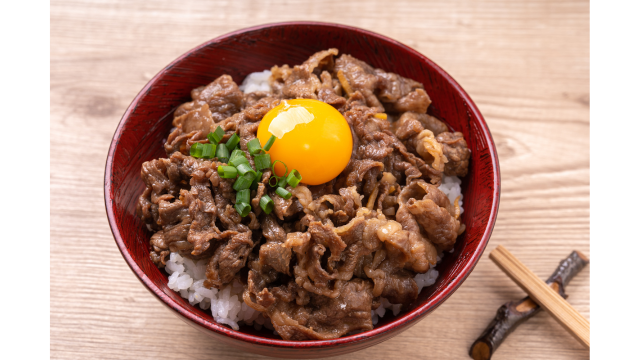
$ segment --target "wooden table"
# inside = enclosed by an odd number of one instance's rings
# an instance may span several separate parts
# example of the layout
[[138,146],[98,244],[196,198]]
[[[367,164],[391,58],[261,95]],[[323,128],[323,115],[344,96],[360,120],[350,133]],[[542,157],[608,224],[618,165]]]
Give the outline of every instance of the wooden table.
[[[501,243],[543,279],[574,249],[589,253],[589,1],[561,1],[461,0],[444,2],[400,1],[363,3],[345,0],[322,2],[298,1],[205,2],[199,1],[52,1],[51,8],[51,357],[65,359],[236,359],[256,356],[214,341],[182,322],[145,290],[127,266],[115,245],[107,222],[103,199],[103,176],[107,149],[120,117],[136,94],[154,74],[182,53],[211,38],[244,27],[276,21],[311,20],[343,23],[379,32],[417,49],[443,67],[467,90],[485,116],[497,145],[502,173],[502,194],[498,218],[490,243],[477,267],[457,292],[430,316],[400,335],[384,343],[351,355],[351,359],[405,359],[409,358],[468,359],[467,350],[503,302],[525,296],[488,258],[488,252]],[[585,359],[590,355],[545,312],[519,327],[502,345],[493,359]],[[569,302],[589,319],[589,267],[568,285]]]

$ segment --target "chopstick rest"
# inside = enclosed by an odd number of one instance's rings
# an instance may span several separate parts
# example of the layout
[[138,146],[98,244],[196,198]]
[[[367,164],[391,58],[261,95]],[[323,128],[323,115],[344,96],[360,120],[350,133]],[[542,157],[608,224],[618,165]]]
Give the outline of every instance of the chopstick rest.
[[586,348],[590,348],[590,323],[583,316],[555,291],[539,278],[503,246],[500,245],[489,254],[490,259],[535,301],[557,321]]

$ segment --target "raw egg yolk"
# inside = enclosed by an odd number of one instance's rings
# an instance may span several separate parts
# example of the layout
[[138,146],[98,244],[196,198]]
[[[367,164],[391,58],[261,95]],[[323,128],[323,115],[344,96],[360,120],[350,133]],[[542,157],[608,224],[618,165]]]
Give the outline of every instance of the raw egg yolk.
[[[275,135],[277,139],[268,152],[271,156],[272,162],[278,160],[286,164],[289,171],[296,169],[302,177],[301,183],[312,185],[322,184],[331,180],[339,175],[347,165],[351,156],[353,144],[351,130],[345,118],[332,106],[321,101],[309,99],[297,99],[283,101],[264,116],[258,128],[257,136],[261,144],[265,145],[271,135]],[[283,176],[286,168],[278,161],[275,166],[276,175]]]

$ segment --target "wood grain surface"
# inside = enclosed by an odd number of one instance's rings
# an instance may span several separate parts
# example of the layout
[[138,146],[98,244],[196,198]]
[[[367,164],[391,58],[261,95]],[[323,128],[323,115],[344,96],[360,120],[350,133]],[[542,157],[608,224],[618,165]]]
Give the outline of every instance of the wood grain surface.
[[[491,129],[499,154],[502,177],[502,194],[498,218],[490,243],[475,270],[457,292],[430,316],[400,335],[377,346],[349,355],[351,359],[404,359],[409,358],[466,359],[469,346],[484,329],[501,304],[526,295],[488,259],[488,252],[501,243],[542,279],[550,275],[560,261],[574,249],[589,254],[589,1],[526,1],[494,0],[418,1],[218,1],[51,1],[51,214],[50,329],[51,357],[58,359],[248,359],[256,356],[214,341],[182,322],[145,290],[122,259],[109,230],[103,202],[104,163],[111,138],[125,108],[149,79],[177,56],[211,38],[244,27],[277,21],[308,20],[336,22],[361,27],[392,37],[422,52],[450,73],[474,99]],[[542,312],[518,328],[500,347],[493,359],[585,359],[590,354],[547,314]],[[568,302],[589,320],[590,310],[588,266],[567,286]]]

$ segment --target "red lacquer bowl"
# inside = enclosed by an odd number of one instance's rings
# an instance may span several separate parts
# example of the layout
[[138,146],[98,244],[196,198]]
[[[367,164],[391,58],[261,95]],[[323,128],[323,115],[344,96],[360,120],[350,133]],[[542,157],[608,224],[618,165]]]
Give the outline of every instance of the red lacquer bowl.
[[[292,22],[263,25],[234,32],[214,39],[182,55],[159,73],[144,87],[129,106],[115,132],[108,154],[105,173],[105,201],[108,218],[115,240],[125,260],[146,288],[184,321],[215,339],[251,352],[277,357],[311,358],[340,355],[375,345],[404,331],[441,305],[465,280],[480,258],[488,242],[497,216],[500,188],[498,158],[490,132],[480,112],[469,96],[451,76],[422,54],[396,41],[369,31],[337,24],[305,22]],[[463,180],[464,207],[463,222],[467,225],[466,232],[458,239],[453,254],[447,254],[438,268],[440,275],[435,285],[424,289],[410,309],[396,317],[385,316],[373,330],[332,340],[320,341],[284,341],[268,330],[258,331],[246,326],[237,331],[214,322],[210,313],[193,306],[167,287],[167,275],[150,261],[148,243],[150,234],[135,213],[136,202],[145,187],[140,177],[141,164],[145,161],[166,156],[162,146],[170,130],[173,110],[182,103],[190,100],[190,89],[207,84],[222,74],[230,74],[238,84],[248,73],[270,69],[273,65],[300,64],[315,52],[332,47],[338,48],[341,54],[350,54],[374,66],[422,82],[433,102],[428,112],[444,120],[452,129],[462,132],[472,151],[469,173]]]

